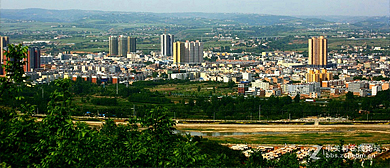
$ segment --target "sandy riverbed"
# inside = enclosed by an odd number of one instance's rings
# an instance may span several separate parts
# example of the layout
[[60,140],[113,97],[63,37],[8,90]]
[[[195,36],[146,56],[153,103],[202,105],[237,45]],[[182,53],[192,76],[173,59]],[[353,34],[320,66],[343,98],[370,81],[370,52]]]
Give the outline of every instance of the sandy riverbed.
[[176,127],[179,130],[185,130],[197,132],[289,132],[294,133],[310,131],[310,132],[314,131],[323,132],[331,132],[335,131],[340,132],[352,132],[356,131],[363,132],[377,132],[390,134],[390,125],[381,125],[377,124],[367,125],[260,125],[238,124],[177,124]]

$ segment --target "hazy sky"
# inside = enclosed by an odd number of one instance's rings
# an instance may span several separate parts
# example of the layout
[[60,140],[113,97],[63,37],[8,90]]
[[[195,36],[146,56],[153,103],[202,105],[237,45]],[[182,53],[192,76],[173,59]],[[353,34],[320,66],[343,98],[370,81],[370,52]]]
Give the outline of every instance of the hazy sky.
[[1,9],[17,9],[34,8],[57,9],[74,9],[93,10],[116,11],[141,12],[153,12],[157,13],[176,12],[196,12],[219,13],[255,13],[264,14],[287,15],[338,15],[361,16],[378,16],[389,15],[390,4],[390,0],[1,0]]

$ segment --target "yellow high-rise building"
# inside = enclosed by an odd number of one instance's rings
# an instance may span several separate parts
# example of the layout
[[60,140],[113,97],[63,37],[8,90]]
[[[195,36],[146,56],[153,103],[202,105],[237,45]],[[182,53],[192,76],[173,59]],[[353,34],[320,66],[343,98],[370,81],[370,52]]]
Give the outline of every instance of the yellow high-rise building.
[[327,45],[327,39],[323,37],[325,36],[320,36],[319,38],[315,37],[312,37],[312,38],[308,40],[308,56],[309,56],[308,60],[308,64],[311,65],[319,66],[323,67],[327,65],[327,52],[328,54]]
[[177,64],[179,64],[183,62],[183,58],[185,57],[185,43],[183,43],[179,41],[173,43],[173,58],[174,62],[172,63]]

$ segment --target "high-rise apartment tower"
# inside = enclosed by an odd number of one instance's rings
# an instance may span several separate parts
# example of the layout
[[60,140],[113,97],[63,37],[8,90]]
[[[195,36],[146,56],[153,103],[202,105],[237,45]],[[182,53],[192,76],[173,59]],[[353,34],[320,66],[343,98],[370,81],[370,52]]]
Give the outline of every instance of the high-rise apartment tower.
[[4,49],[6,49],[6,48],[9,43],[9,37],[5,36],[0,36],[0,41],[1,57],[1,62],[3,62],[4,58]]
[[40,49],[37,47],[29,47],[27,57],[27,62],[25,66],[24,67],[25,72],[29,72],[34,71],[40,68]]
[[0,57],[1,55],[0,59],[1,63],[0,64],[0,74],[3,75],[6,73],[4,72],[2,67],[1,64],[5,64],[5,59],[6,61],[4,53],[5,51],[3,50],[6,50],[7,46],[9,43],[9,37],[5,36],[0,36]]
[[129,35],[128,40],[128,52],[132,52],[135,53],[136,51],[136,38],[134,37],[130,37]]
[[173,45],[174,39],[174,35],[166,34],[162,34],[161,37],[161,54],[164,56],[171,56],[173,52]]
[[117,36],[110,36],[109,39],[109,52],[110,56],[114,56],[118,55],[118,40]]
[[308,64],[314,67],[326,67],[327,63],[327,39],[323,37],[325,36],[323,36],[317,37],[312,37],[312,38],[308,40],[308,56],[309,56],[308,60]]
[[202,63],[203,59],[203,43],[199,42],[200,41],[192,42],[186,41],[185,43],[181,42],[177,42],[173,43],[173,54],[174,64],[198,64]]
[[126,57],[127,56],[128,46],[128,40],[127,36],[121,36],[123,35],[119,36],[118,41],[118,56],[122,57]]

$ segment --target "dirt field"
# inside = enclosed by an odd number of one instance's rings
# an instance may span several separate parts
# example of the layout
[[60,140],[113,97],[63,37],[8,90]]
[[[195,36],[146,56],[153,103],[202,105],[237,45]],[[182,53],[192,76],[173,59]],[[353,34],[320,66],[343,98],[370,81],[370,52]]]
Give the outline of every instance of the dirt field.
[[199,133],[205,138],[223,143],[237,143],[274,144],[338,144],[342,139],[347,143],[352,143],[356,144],[367,143],[390,144],[390,125],[317,125],[319,126],[311,125],[254,125],[232,124],[179,124],[175,127],[182,132]]
[[179,130],[187,130],[203,132],[287,132],[296,133],[301,132],[303,133],[307,131],[326,132],[349,132],[354,131],[369,132],[386,133],[390,135],[390,125],[374,125],[376,124],[370,125],[316,125],[318,126],[312,125],[253,125],[245,124],[247,125],[241,124],[177,124],[176,127]]
[[[375,143],[383,145],[390,145],[390,125],[384,124],[358,125],[266,125],[244,124],[177,124],[176,127],[179,133],[189,133],[195,136],[196,135],[221,143],[244,144],[309,144],[313,145],[320,144],[339,144],[340,140],[344,140],[345,143],[357,144],[366,143]],[[95,121],[83,121],[92,126],[100,126],[105,122]],[[128,123],[117,119],[116,124],[126,124]]]

